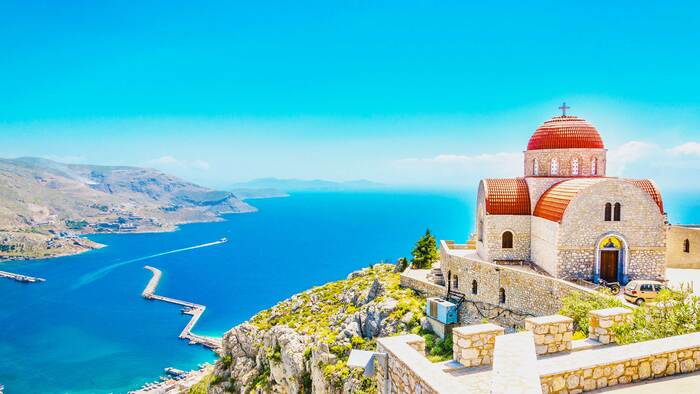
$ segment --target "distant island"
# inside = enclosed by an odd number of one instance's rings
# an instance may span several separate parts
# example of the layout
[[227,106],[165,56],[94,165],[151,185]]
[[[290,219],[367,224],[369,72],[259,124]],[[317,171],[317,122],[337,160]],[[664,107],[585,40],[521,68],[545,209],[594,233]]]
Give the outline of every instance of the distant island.
[[259,178],[250,181],[232,184],[228,189],[241,199],[252,198],[283,197],[292,192],[310,191],[317,192],[353,191],[378,189],[386,186],[383,184],[366,180],[335,181],[316,179],[311,180],[293,179],[267,178]]
[[220,215],[225,213],[252,212],[255,208],[244,202],[231,192],[218,191],[197,185],[153,169],[122,166],[104,166],[61,163],[45,159],[28,157],[13,159],[0,159],[0,259],[29,259],[69,255],[103,246],[80,236],[93,233],[173,231],[178,224],[220,220]]

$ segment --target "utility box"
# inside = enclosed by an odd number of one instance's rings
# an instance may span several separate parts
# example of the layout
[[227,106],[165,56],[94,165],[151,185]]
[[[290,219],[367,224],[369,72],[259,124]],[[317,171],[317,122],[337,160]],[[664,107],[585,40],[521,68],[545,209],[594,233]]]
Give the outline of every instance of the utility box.
[[426,306],[426,315],[431,318],[445,325],[458,323],[458,316],[457,305],[453,303],[438,297],[432,297],[427,299]]

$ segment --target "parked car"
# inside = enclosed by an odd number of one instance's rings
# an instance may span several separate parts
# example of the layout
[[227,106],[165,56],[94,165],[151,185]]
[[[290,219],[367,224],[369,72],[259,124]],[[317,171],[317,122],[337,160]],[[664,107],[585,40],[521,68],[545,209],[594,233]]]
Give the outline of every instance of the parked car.
[[640,305],[644,302],[655,299],[660,291],[665,288],[666,288],[664,284],[660,282],[651,280],[632,280],[624,287],[624,298],[629,302]]

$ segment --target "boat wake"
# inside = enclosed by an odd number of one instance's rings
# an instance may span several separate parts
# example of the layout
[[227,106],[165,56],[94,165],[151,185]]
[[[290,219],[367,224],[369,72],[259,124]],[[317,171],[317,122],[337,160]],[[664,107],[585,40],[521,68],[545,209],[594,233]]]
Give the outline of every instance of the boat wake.
[[76,289],[93,282],[103,277],[111,271],[119,267],[129,264],[154,258],[177,253],[213,246],[228,242],[226,238],[222,238],[221,240],[179,249],[172,250],[155,254],[120,262],[115,263],[86,274],[79,278],[77,282],[73,285],[72,289]]

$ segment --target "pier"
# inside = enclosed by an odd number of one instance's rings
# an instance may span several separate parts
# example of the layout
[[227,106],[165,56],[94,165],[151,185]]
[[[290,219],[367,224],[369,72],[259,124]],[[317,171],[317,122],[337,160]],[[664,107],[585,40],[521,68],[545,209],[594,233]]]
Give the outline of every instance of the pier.
[[45,282],[45,279],[37,277],[35,277],[19,274],[9,272],[5,271],[0,271],[0,277],[3,277],[16,280],[17,281],[26,283]]
[[201,316],[206,309],[206,306],[190,302],[164,296],[156,295],[155,291],[162,275],[162,272],[156,268],[149,266],[144,266],[144,268],[152,272],[153,274],[142,294],[143,297],[150,300],[156,300],[178,305],[185,307],[184,313],[192,316],[188,323],[179,335],[179,338],[189,340],[189,344],[200,344],[213,350],[218,351],[222,346],[222,342],[221,338],[203,336],[192,333],[194,327]]

